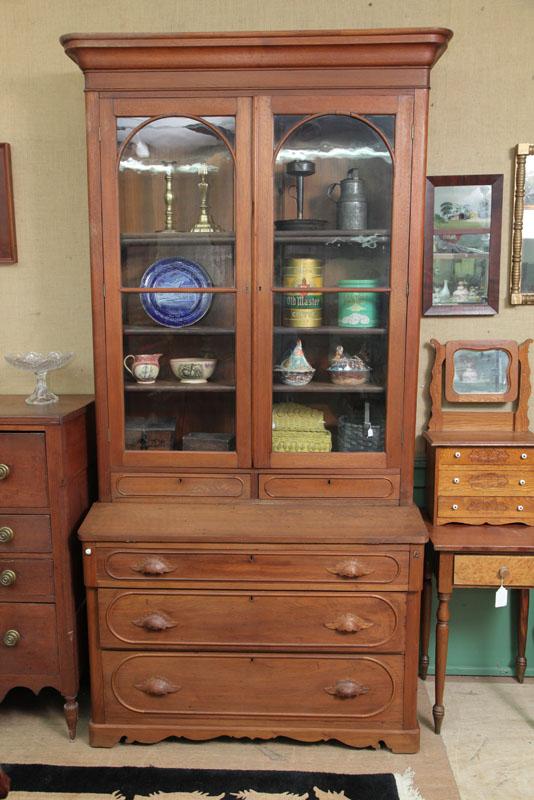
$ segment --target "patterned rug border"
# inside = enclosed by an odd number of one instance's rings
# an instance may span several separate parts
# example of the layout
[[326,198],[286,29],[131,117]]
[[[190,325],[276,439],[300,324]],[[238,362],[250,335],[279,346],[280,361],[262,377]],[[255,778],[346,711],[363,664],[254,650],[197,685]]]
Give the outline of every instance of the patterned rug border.
[[141,800],[145,798],[160,798],[164,800],[223,800],[226,795],[226,800],[424,800],[413,785],[413,770],[407,770],[402,775],[390,773],[350,774],[292,771],[198,769],[147,767],[97,767],[36,764],[3,764],[4,769],[11,778],[12,786],[9,798],[16,800],[17,792],[37,793],[40,798],[52,793],[107,795],[114,800]]

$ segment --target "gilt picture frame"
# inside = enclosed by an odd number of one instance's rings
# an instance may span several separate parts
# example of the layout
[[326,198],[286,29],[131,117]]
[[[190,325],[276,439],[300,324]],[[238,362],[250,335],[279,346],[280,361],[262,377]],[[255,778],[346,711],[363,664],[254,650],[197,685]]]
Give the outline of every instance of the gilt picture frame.
[[512,238],[510,280],[510,304],[515,305],[534,305],[534,143],[521,143],[516,146]]
[[17,263],[17,252],[14,209],[11,162],[11,155],[9,143],[0,143],[0,265],[7,265]]
[[499,309],[499,293],[503,174],[493,175],[428,176],[426,187],[424,268],[423,311],[425,316],[495,315]]

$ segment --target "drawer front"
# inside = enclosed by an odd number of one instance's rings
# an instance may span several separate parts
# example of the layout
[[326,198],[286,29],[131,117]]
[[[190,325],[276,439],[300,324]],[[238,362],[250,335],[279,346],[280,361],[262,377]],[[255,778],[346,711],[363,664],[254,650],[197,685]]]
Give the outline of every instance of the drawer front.
[[289,476],[267,474],[259,476],[259,495],[261,499],[281,498],[336,498],[395,499],[399,497],[399,475],[383,476],[340,477],[320,476]]
[[48,505],[46,465],[45,437],[43,433],[19,433],[1,432],[0,437],[0,464],[8,468],[6,477],[1,477],[7,470],[0,469],[0,507],[43,507]]
[[13,558],[0,556],[0,602],[9,601],[37,601],[46,602],[54,599],[53,576],[53,562],[50,558],[38,559],[26,557]]
[[475,465],[500,466],[534,466],[534,448],[498,447],[465,447],[459,446],[455,448],[438,448],[437,458],[440,465],[470,466]]
[[378,723],[386,717],[389,725],[402,722],[402,680],[404,664],[403,656],[383,656],[379,658],[368,656],[339,656],[319,657],[298,655],[214,654],[199,655],[134,653],[128,656],[115,650],[102,653],[105,682],[105,704],[113,719],[131,719],[132,714],[148,723],[152,719],[164,722],[167,715],[205,716],[208,720],[218,716],[272,716],[288,718],[317,716],[345,718],[353,724],[356,718]]
[[41,553],[50,552],[52,548],[50,518],[45,515],[12,515],[0,514],[0,556],[12,553],[21,552]]
[[220,647],[237,649],[281,648],[369,649],[386,648],[390,651],[403,652],[406,607],[405,594],[389,593],[384,596],[369,594],[327,594],[315,595],[300,593],[238,594],[172,593],[154,590],[126,592],[110,590],[99,590],[100,642],[103,647],[187,647],[201,649]]
[[185,474],[181,475],[128,475],[118,476],[115,482],[115,497],[159,497],[194,498],[211,497],[236,499],[241,498],[251,498],[251,480],[249,475],[206,475]]
[[356,586],[398,589],[407,587],[408,581],[409,551],[380,552],[364,546],[348,553],[333,551],[325,554],[263,553],[247,551],[230,553],[222,551],[199,552],[166,550],[116,549],[96,548],[97,562],[97,580],[100,585],[127,581],[160,584],[190,585],[194,583],[233,584],[246,584],[254,587],[269,583],[311,584],[313,588],[335,586],[350,589]]
[[53,604],[10,603],[0,602],[0,675],[13,675],[20,676],[36,674],[50,674],[57,673],[59,666],[58,662],[55,608]]
[[438,498],[438,516],[452,519],[463,516],[468,517],[484,517],[501,519],[505,517],[517,522],[528,521],[534,517],[534,497],[483,496],[471,497],[451,496]]
[[454,563],[454,584],[460,586],[500,586],[502,582],[505,586],[534,587],[534,556],[510,556],[505,554],[488,556],[474,555],[455,556]]
[[469,495],[516,496],[534,496],[534,469],[516,467],[512,469],[505,467],[487,467],[472,468],[463,466],[458,468],[444,467],[439,470],[438,495],[455,495],[464,496]]

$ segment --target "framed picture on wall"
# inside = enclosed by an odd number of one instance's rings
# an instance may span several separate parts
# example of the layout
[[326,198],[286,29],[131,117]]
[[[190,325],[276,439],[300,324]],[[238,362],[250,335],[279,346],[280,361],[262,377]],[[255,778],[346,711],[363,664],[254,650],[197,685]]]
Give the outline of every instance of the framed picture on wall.
[[0,265],[5,264],[12,264],[17,262],[17,255],[14,210],[12,182],[10,148],[9,144],[4,143],[0,143]]
[[427,178],[426,191],[424,269],[423,312],[426,316],[489,315],[498,314],[503,175],[469,175],[465,176],[431,176]]

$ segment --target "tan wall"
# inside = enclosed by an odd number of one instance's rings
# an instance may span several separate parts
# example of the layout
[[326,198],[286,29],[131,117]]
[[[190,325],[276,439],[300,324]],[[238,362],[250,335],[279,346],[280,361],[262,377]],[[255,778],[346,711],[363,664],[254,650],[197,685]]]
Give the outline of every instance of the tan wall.
[[[92,391],[92,367],[84,127],[83,82],[81,72],[65,56],[57,38],[65,32],[111,31],[115,32],[268,29],[445,26],[455,31],[449,50],[433,71],[430,118],[428,174],[504,173],[504,195],[501,288],[501,314],[493,318],[424,319],[422,323],[419,416],[419,430],[428,414],[424,399],[428,370],[428,351],[424,343],[432,336],[439,339],[492,337],[521,339],[534,334],[534,308],[510,308],[507,299],[511,195],[512,147],[519,141],[534,141],[534,46],[534,0],[371,0],[209,0],[203,4],[197,0],[47,0],[0,0],[0,140],[12,143],[19,264],[0,268],[0,352],[31,349],[73,349],[77,355],[72,364],[51,379],[57,391]],[[0,392],[26,392],[32,380],[8,366],[0,360]]]

